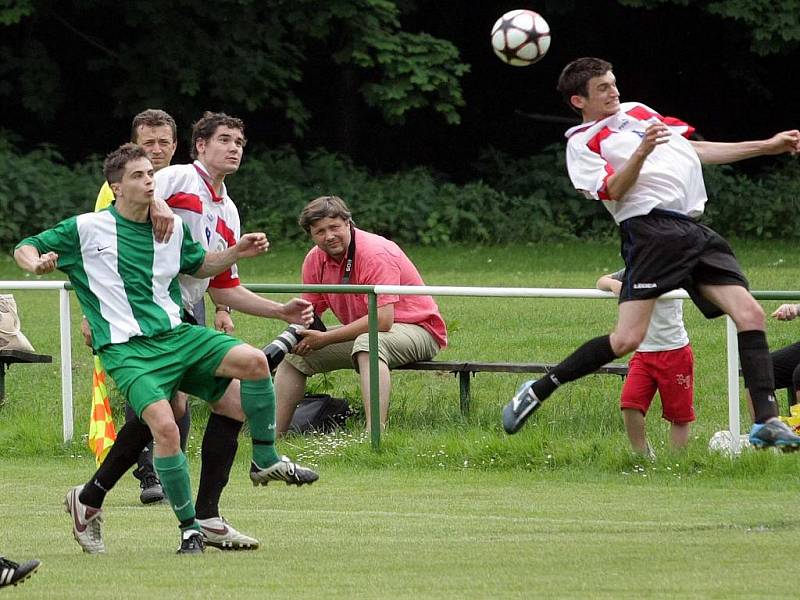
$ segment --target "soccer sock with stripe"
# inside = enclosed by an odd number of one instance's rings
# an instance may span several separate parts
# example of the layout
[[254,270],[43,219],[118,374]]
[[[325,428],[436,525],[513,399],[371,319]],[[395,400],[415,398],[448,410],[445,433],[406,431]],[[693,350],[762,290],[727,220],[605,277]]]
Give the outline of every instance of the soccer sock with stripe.
[[758,330],[740,331],[737,336],[738,340],[740,362],[745,383],[745,387],[749,390],[752,400],[756,423],[764,423],[769,419],[778,415],[778,409],[774,394],[774,375],[771,355],[769,351],[765,332]]
[[117,437],[105,459],[79,495],[79,499],[82,503],[94,508],[101,508],[106,494],[136,462],[142,449],[153,440],[149,427],[137,418],[125,423],[118,433]]
[[170,456],[154,456],[154,465],[165,493],[176,516],[180,522],[182,529],[194,528],[199,530],[199,526],[195,520],[195,508],[192,501],[191,486],[187,460],[183,452]]
[[535,382],[532,387],[533,392],[539,400],[543,401],[551,395],[556,388],[562,384],[578,379],[595,371],[607,363],[617,358],[611,347],[609,335],[597,337],[585,343],[540,379]]
[[241,404],[243,411],[247,417],[253,444],[253,460],[259,468],[266,468],[278,462],[280,458],[275,448],[276,426],[275,428],[276,403],[274,389],[271,377],[264,379],[247,381],[241,380]]
[[212,413],[209,418],[205,431],[202,443],[201,458],[201,472],[196,504],[196,515],[198,519],[205,519],[219,516],[219,502],[222,492],[228,481],[238,446],[238,436],[243,424],[239,421],[228,417]]

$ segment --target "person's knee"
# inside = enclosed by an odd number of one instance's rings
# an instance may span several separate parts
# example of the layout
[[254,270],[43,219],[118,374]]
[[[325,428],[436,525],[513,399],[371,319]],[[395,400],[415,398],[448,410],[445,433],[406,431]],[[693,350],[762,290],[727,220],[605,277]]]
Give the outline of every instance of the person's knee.
[[150,427],[154,440],[156,444],[165,447],[180,446],[180,440],[179,429],[175,421],[164,419],[150,426]]
[[270,375],[269,367],[266,356],[259,350],[255,348],[250,348],[246,355],[241,358],[240,366],[242,370],[242,375],[238,378],[250,380],[264,379]]
[[735,309],[730,316],[736,323],[740,331],[755,330],[764,330],[766,325],[766,318],[764,309],[754,298],[749,297],[748,301],[743,303]]
[[611,336],[610,342],[612,349],[617,356],[623,356],[636,350],[642,342],[645,336],[646,330],[633,329],[626,331],[615,331]]

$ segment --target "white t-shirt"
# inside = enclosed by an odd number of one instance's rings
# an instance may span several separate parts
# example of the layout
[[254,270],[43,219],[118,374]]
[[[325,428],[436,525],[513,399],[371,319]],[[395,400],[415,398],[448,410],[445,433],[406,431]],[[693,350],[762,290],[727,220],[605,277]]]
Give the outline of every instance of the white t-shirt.
[[[689,344],[689,338],[684,325],[682,312],[683,300],[679,299],[670,299],[668,300],[657,300],[651,316],[650,323],[644,339],[638,348],[636,352],[657,352],[678,349]],[[625,270],[620,270],[610,276],[621,282]]]
[[[617,223],[629,218],[647,214],[654,208],[674,211],[694,218],[702,215],[707,198],[699,157],[687,138],[695,129],[676,118],[662,116],[643,104],[630,102],[620,104],[620,109],[616,114],[601,120],[579,125],[568,130],[565,135],[568,139],[566,156],[569,175],[574,187],[587,197],[602,200]],[[666,124],[674,135],[665,143],[657,146],[646,159],[635,183],[622,198],[615,200],[608,198],[607,179],[626,163],[640,144],[647,127],[658,122]]]
[[[210,184],[210,179],[203,166],[198,160],[192,164],[170,166],[160,170],[155,175],[155,192],[157,197],[165,200],[175,213],[179,215],[188,227],[194,240],[200,243],[204,249],[213,252],[222,251],[236,244],[241,235],[239,214],[224,185],[219,196],[215,194]],[[240,285],[237,266],[233,265],[230,269],[210,279],[198,279],[185,275],[180,276],[182,300],[186,309],[190,311],[203,297],[208,287],[222,288],[233,287]]]

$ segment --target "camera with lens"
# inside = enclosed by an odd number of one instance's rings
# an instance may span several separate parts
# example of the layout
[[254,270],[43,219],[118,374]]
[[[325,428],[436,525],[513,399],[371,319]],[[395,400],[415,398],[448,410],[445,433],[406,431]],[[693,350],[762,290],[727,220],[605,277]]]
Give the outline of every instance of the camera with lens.
[[[302,335],[298,332],[304,328],[300,325],[295,324],[291,324],[269,344],[262,349],[267,358],[270,370],[273,374],[275,369],[284,358],[286,354],[292,351],[302,338]],[[311,329],[319,331],[326,331],[326,327],[318,315],[314,314],[314,319],[311,325],[306,329]]]

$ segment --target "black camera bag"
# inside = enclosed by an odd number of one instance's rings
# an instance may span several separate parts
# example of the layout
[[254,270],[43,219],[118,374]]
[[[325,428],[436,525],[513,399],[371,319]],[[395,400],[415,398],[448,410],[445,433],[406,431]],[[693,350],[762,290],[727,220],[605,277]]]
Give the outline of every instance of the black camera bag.
[[330,432],[342,426],[352,413],[347,400],[333,397],[327,394],[316,394],[306,393],[303,400],[298,404],[288,430],[295,433],[322,432]]

